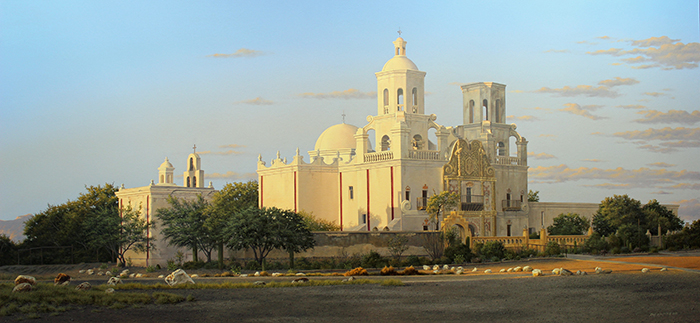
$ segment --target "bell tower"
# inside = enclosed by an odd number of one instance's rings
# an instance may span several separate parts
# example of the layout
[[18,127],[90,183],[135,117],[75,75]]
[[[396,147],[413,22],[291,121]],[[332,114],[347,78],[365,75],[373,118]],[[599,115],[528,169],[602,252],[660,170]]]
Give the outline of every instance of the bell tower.
[[204,172],[201,168],[201,160],[200,156],[196,152],[196,144],[193,148],[193,152],[188,157],[186,170],[183,174],[183,179],[184,181],[183,186],[188,187],[203,187],[204,179]]
[[381,72],[375,73],[377,80],[378,116],[396,113],[402,111],[408,114],[424,114],[424,78],[426,73],[418,70],[417,66],[409,59],[406,56],[406,42],[403,38],[399,37],[393,42],[394,48],[394,57],[389,60],[384,66]]
[[173,172],[174,168],[173,166],[169,161],[167,157],[166,157],[164,162],[160,165],[158,169],[159,173],[158,180],[158,184],[161,185],[167,184],[168,185],[173,185]]

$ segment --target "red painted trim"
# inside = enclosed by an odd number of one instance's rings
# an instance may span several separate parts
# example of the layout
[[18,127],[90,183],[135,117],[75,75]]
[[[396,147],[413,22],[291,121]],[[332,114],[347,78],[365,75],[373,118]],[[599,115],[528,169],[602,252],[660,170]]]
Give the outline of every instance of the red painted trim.
[[370,225],[370,176],[369,169],[367,169],[366,172],[366,176],[367,184],[366,182],[367,200],[367,216],[366,220],[367,224],[367,230],[371,232]]
[[393,165],[390,169],[391,173],[390,179],[391,183],[391,190],[390,194],[391,202],[391,219],[393,222],[394,218],[394,211],[395,207],[394,200],[395,199],[393,193],[394,195],[394,169]]
[[[150,256],[150,226],[147,226],[147,241],[146,246],[147,244],[146,251],[146,267],[150,266],[149,265],[148,263]],[[149,218],[150,212],[150,197],[151,196],[147,195],[146,217],[146,224],[148,225],[150,220],[150,216]]]
[[298,212],[297,207],[297,173],[298,172],[294,171],[294,211],[295,213]]
[[340,203],[340,231],[343,231],[343,195],[344,193],[342,179],[342,172],[340,172],[339,175],[340,189],[339,193]]

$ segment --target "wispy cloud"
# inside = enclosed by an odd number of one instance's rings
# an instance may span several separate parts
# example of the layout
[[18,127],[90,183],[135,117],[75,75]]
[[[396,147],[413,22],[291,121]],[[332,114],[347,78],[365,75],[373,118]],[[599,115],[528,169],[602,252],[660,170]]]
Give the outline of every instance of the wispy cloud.
[[637,84],[640,82],[633,78],[627,78],[615,77],[615,79],[604,80],[599,82],[598,85],[606,86],[608,87],[612,87],[624,85],[632,85]]
[[645,95],[654,97],[658,97],[667,95],[666,93],[660,92],[646,92],[642,94]]
[[636,69],[659,68],[667,70],[674,69],[688,69],[697,68],[700,61],[700,43],[695,42],[686,44],[680,42],[680,39],[672,39],[666,36],[652,37],[647,39],[630,41],[630,45],[635,48],[628,50],[620,48],[612,48],[605,50],[599,50],[586,53],[592,55],[611,55],[616,57],[627,56],[631,57],[621,59],[621,61]]
[[535,121],[540,119],[534,116],[528,115],[527,115],[515,117],[514,115],[509,115],[511,116],[506,116],[507,119],[522,121]]
[[570,113],[588,118],[593,120],[608,119],[605,117],[597,116],[590,113],[589,111],[593,111],[598,109],[603,106],[597,105],[593,105],[581,106],[575,103],[568,103],[564,105],[567,107],[563,109],[559,109],[559,111],[569,112]]
[[686,221],[691,222],[700,219],[700,199],[696,198],[695,199],[683,200],[672,202],[672,203],[681,205],[678,212],[680,218]]
[[233,144],[228,144],[226,145],[222,145],[218,147],[220,148],[242,148],[246,147],[245,145]]
[[620,189],[629,188],[630,186],[630,184],[619,184],[607,183],[603,183],[601,184],[587,185],[583,185],[581,186],[588,187],[600,188],[613,189]]
[[249,179],[257,179],[257,174],[255,173],[243,173],[243,174],[231,171],[226,172],[222,174],[223,173],[214,173],[206,174],[206,178],[213,179],[230,179],[234,180]]
[[626,109],[644,109],[647,107],[643,105],[619,105],[615,107]]
[[635,131],[617,132],[612,135],[614,136],[631,140],[700,140],[700,128],[694,128],[676,127],[678,128],[664,127],[666,128],[658,129],[650,128],[643,131]]
[[332,99],[336,98],[347,99],[371,99],[376,98],[376,92],[362,92],[356,89],[350,89],[343,91],[335,91],[328,93],[315,93],[307,92],[298,95],[305,98],[326,99]]
[[542,153],[536,154],[533,152],[529,152],[527,153],[528,157],[541,160],[546,159],[553,159],[558,158],[553,155],[545,153]]
[[581,161],[592,162],[605,162],[605,160],[593,159],[584,159]]
[[661,190],[659,191],[651,192],[651,194],[662,195],[666,195],[673,194],[673,193]]
[[584,180],[604,180],[618,184],[629,184],[629,187],[647,187],[657,185],[661,183],[675,182],[700,181],[700,172],[684,170],[678,171],[671,171],[664,169],[652,169],[644,167],[630,170],[620,167],[613,169],[608,169],[581,167],[573,169],[562,163],[561,165],[545,167],[540,166],[529,169],[529,178],[538,183],[557,183]]
[[606,86],[594,87],[590,85],[579,85],[575,87],[565,86],[561,88],[557,88],[553,89],[548,87],[543,87],[533,92],[538,93],[547,93],[565,97],[585,96],[588,97],[601,97],[616,98],[620,96],[618,92]]
[[635,122],[642,123],[670,123],[693,124],[700,122],[700,111],[697,110],[690,112],[683,110],[670,110],[664,113],[664,112],[653,110],[639,111],[638,114],[644,114],[644,117],[641,119],[634,120]]
[[243,48],[240,48],[235,52],[231,54],[222,54],[218,53],[209,55],[206,56],[208,57],[223,58],[229,58],[248,57],[250,58],[265,55],[267,54],[261,51],[260,51]]
[[669,188],[678,189],[683,189],[700,190],[700,184],[694,183],[696,184],[686,183],[681,183],[674,185],[669,187]]
[[657,162],[655,163],[646,164],[649,166],[656,167],[673,167],[677,165],[673,164],[670,164],[663,162]]
[[554,138],[558,136],[551,134],[541,134],[539,135],[538,136],[538,137],[547,138]]
[[274,102],[269,100],[264,99],[260,97],[258,97],[254,99],[245,100],[234,102],[234,104],[239,104],[258,105],[270,105],[274,104]]

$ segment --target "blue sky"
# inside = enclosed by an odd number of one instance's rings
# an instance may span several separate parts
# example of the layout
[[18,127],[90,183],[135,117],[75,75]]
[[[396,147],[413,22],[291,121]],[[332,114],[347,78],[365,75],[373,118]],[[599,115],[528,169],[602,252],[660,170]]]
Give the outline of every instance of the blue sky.
[[627,194],[645,203],[651,199],[681,205],[680,216],[687,220],[700,218],[700,67],[698,1],[506,1],[402,2],[364,1],[347,2],[229,1],[190,2],[180,1],[0,1],[0,220],[7,220],[76,198],[86,185],[112,184],[139,187],[157,179],[157,168],[167,156],[181,175],[193,143],[198,146],[206,179],[219,188],[228,182],[254,179],[258,153],[268,162],[278,151],[290,159],[297,148],[309,152],[323,129],[341,122],[343,112],[348,123],[363,127],[367,115],[376,114],[376,73],[393,54],[393,42],[400,27],[407,44],[407,54],[426,75],[426,112],[438,115],[437,123],[450,127],[461,123],[461,84],[490,81],[507,84],[507,123],[517,123],[519,133],[529,140],[530,189],[539,190],[542,201],[596,203],[613,194]]

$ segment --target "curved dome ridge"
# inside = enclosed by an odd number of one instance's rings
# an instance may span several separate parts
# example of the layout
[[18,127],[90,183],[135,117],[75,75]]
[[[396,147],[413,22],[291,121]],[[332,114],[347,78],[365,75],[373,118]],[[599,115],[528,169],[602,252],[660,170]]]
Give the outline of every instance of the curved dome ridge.
[[319,137],[316,142],[314,150],[336,150],[350,148],[354,149],[356,146],[356,142],[354,136],[359,127],[350,124],[340,123],[332,126],[323,131],[323,132]]

